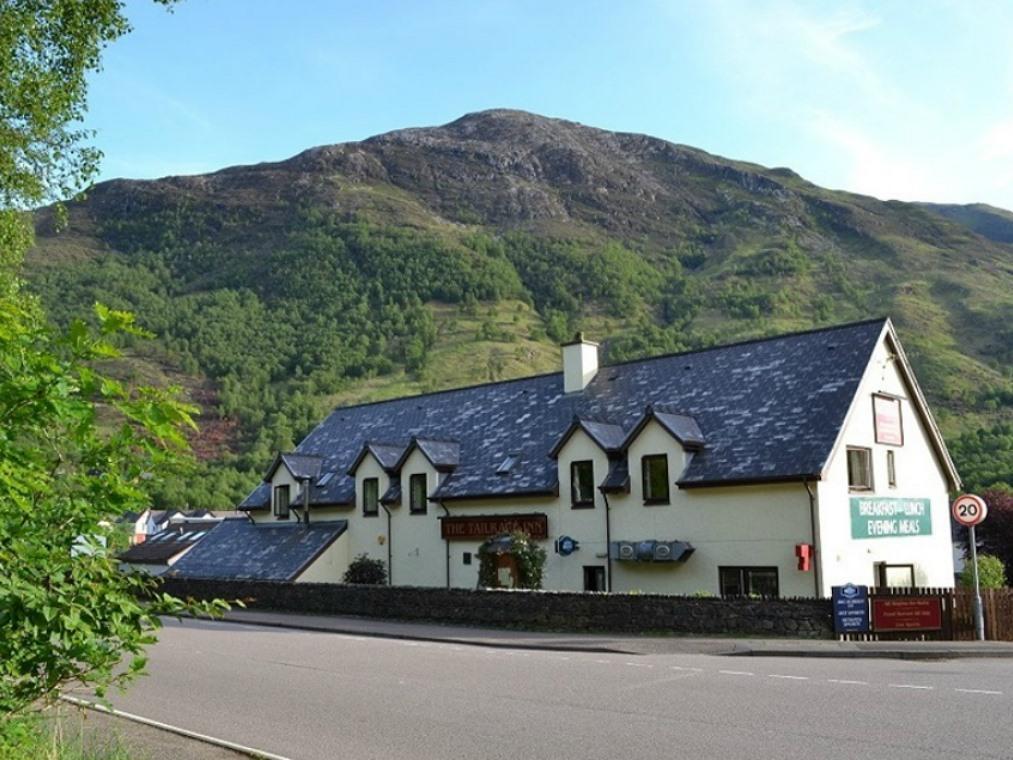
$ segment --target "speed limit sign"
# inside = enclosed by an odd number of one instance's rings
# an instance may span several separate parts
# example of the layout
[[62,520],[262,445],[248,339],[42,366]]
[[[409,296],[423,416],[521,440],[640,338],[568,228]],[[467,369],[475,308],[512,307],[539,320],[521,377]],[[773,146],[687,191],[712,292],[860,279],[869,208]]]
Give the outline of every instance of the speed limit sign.
[[976,526],[982,522],[987,515],[987,506],[985,502],[981,497],[971,494],[965,494],[960,496],[953,502],[952,509],[952,515],[957,522],[966,527]]

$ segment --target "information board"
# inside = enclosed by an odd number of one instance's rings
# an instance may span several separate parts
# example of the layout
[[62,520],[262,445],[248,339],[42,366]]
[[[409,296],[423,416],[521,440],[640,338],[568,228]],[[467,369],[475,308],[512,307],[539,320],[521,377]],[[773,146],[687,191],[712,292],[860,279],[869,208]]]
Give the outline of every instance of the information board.
[[852,539],[916,537],[931,535],[932,530],[931,517],[931,499],[913,499],[866,497],[852,497],[850,500]]
[[834,615],[834,624],[835,632],[839,634],[868,632],[870,627],[868,587],[851,584],[832,587],[832,603]]
[[942,600],[938,597],[890,597],[873,597],[872,602],[872,622],[874,631],[925,631],[940,630],[942,626]]

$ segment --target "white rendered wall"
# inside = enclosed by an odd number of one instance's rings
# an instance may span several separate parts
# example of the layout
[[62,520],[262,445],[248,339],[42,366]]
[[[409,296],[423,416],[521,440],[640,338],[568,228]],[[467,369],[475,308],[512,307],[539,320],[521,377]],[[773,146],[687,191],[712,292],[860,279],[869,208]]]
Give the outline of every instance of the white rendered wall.
[[[912,401],[913,395],[905,385],[885,340],[881,339],[867,368],[837,446],[818,486],[822,593],[829,596],[832,586],[847,583],[875,585],[874,563],[914,564],[916,585],[953,587],[954,573],[950,527],[948,487],[946,477],[933,449],[925,426]],[[850,501],[851,496],[894,498],[931,499],[931,535],[852,539]],[[879,391],[902,397],[901,408],[904,438],[903,447],[875,443],[872,395]],[[849,445],[872,448],[873,491],[849,492],[846,449]],[[887,480],[887,450],[895,451],[897,487],[889,487]]]
[[301,583],[340,583],[349,561],[349,540],[346,532],[341,535],[310,564],[294,581]]

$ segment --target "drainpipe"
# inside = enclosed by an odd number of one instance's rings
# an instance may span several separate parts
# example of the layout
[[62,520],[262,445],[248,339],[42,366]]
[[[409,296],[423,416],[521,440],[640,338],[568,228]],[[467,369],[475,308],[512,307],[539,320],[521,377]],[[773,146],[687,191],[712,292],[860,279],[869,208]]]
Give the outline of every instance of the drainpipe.
[[605,506],[605,524],[606,546],[606,591],[612,592],[612,568],[611,551],[610,528],[610,507],[607,493],[602,489],[601,491]]
[[821,598],[820,557],[820,551],[817,545],[816,518],[815,517],[815,495],[811,487],[809,479],[803,481],[809,500],[811,535],[813,550],[813,562],[815,593],[817,599]]
[[[450,566],[451,562],[450,543],[449,539],[444,538],[445,546],[446,588],[451,588],[450,577]],[[449,510],[445,506],[442,500],[435,500],[439,507],[443,510],[446,517],[450,516]]]
[[385,512],[387,519],[387,565],[388,585],[392,587],[392,534],[391,511],[380,501],[380,506]]

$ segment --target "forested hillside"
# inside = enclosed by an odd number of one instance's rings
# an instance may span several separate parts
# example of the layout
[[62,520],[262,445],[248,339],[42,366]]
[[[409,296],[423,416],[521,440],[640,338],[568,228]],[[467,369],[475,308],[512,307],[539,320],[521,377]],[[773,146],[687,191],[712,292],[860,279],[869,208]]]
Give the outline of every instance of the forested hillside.
[[115,369],[124,376],[182,384],[205,411],[194,445],[202,461],[199,471],[172,484],[161,497],[167,506],[229,507],[255,484],[277,450],[289,448],[335,405],[557,369],[557,343],[580,328],[605,342],[606,360],[612,361],[878,315],[891,315],[972,486],[1012,481],[1013,246],[985,237],[929,208],[824,190],[788,171],[735,162],[649,137],[608,132],[519,112],[496,111],[470,115],[444,127],[396,132],[361,142],[313,149],[284,162],[232,168],[206,176],[102,183],[70,208],[66,226],[49,209],[38,213],[36,249],[29,262],[29,278],[58,323],[85,312],[95,300],[134,311],[156,339],[128,347],[130,358]]

